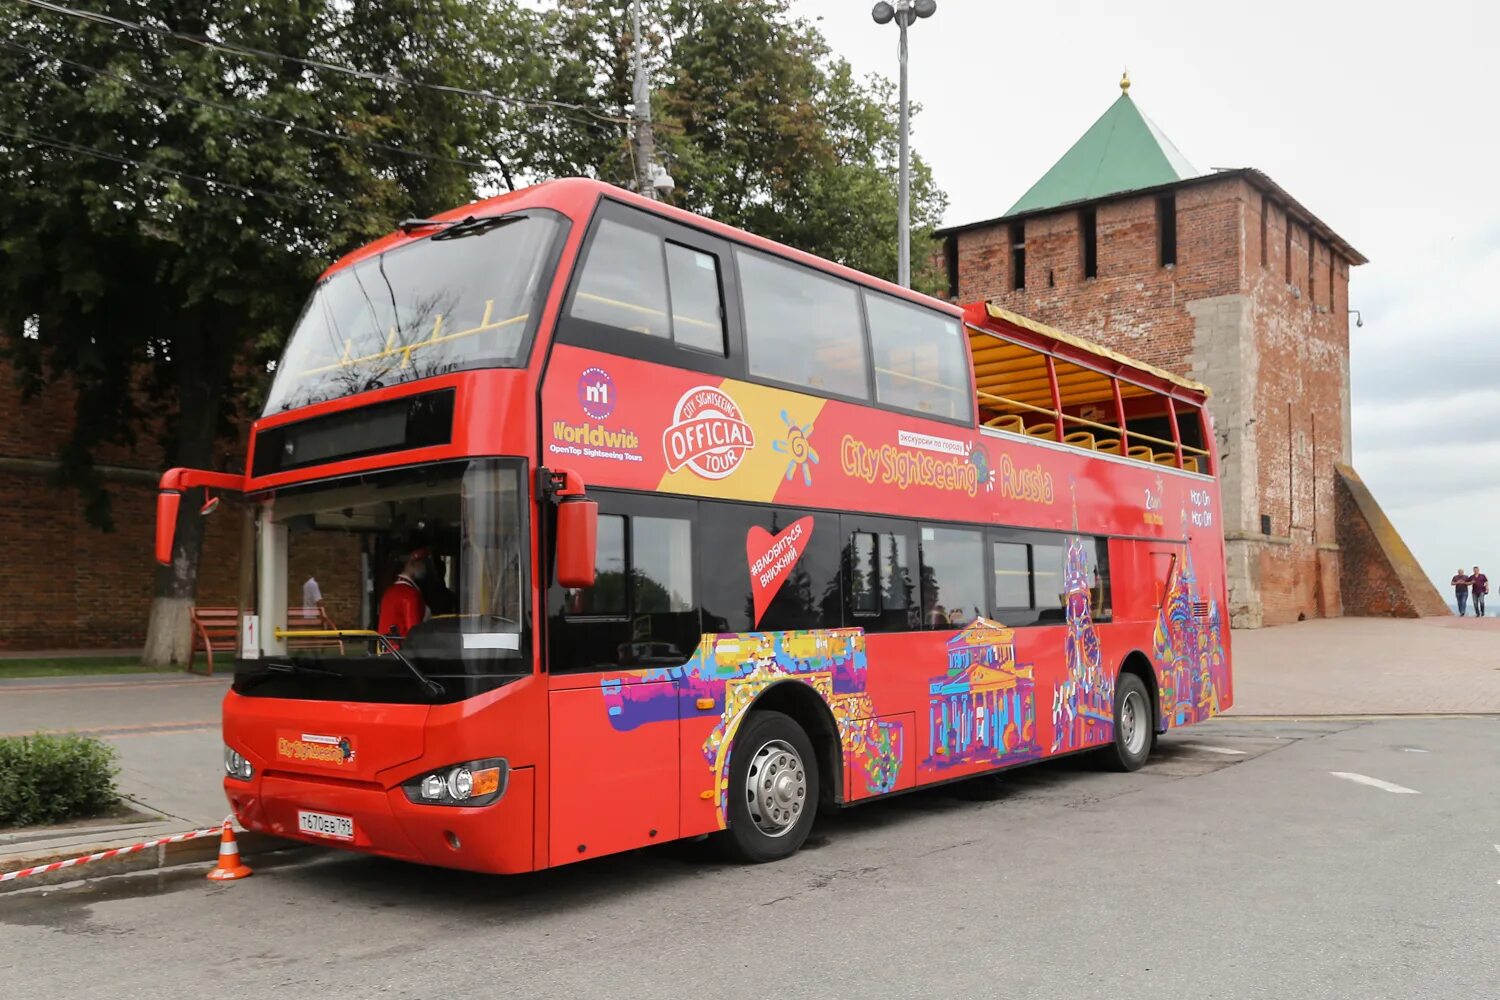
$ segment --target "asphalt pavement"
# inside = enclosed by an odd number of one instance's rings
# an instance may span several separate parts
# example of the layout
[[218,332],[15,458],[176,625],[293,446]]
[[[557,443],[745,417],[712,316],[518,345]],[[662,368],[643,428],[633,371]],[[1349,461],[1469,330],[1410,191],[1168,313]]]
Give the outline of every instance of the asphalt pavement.
[[266,859],[249,881],[214,886],[194,868],[0,896],[0,998],[195,997],[218,995],[349,997],[808,997],[1289,998],[1500,997],[1500,720],[1489,718],[1239,721],[1230,716],[1168,736],[1144,771],[1130,775],[1101,773],[1077,758],[862,806],[821,821],[804,852],[778,864],[746,868],[713,860],[700,845],[669,845],[523,877],[485,877],[339,853],[303,851]]

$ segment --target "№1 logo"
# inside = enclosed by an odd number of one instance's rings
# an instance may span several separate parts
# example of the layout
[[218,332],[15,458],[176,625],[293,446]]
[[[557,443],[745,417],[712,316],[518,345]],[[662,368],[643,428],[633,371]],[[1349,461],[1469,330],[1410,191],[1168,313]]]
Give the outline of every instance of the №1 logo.
[[589,367],[582,372],[579,379],[577,392],[579,402],[585,414],[596,420],[604,420],[612,414],[616,404],[616,388],[612,378],[607,371],[596,367]]

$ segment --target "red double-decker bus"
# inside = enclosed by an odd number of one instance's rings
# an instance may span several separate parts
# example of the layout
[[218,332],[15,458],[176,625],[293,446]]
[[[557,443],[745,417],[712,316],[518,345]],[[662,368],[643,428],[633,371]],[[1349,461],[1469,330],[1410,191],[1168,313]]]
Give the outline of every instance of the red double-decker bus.
[[1122,770],[1141,766],[1161,731],[1212,716],[1232,702],[1218,486],[1203,387],[983,304],[962,309],[591,180],[543,184],[420,221],[335,263],[316,288],[281,360],[242,475],[174,470],[162,481],[157,558],[170,559],[180,498],[199,487],[243,492],[252,583],[243,599],[241,645],[223,710],[227,798],[244,827],[424,863],[501,873],[525,872],[684,837],[714,834],[745,860],[780,859],[802,845],[818,811],[1083,750]]

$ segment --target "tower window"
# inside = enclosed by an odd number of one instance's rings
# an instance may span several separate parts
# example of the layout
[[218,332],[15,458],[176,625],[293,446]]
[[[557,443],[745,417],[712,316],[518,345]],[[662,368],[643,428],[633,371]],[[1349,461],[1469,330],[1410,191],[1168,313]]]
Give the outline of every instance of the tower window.
[[1177,231],[1175,195],[1166,195],[1157,199],[1157,218],[1159,265],[1163,267],[1175,265],[1177,258]]
[[1025,227],[1023,222],[1013,222],[1010,226],[1011,260],[1011,286],[1013,290],[1021,290],[1025,288],[1026,253],[1025,248]]
[[1290,215],[1288,214],[1285,221],[1285,280],[1288,285],[1292,284],[1292,251],[1293,247],[1292,222]]
[[1263,269],[1268,266],[1268,245],[1270,204],[1268,199],[1263,193],[1261,201],[1260,226],[1260,263]]
[[1315,249],[1316,245],[1313,239],[1311,230],[1309,230],[1308,249],[1308,300],[1310,305],[1316,306],[1316,289],[1315,274],[1316,256]]
[[1081,234],[1083,276],[1087,279],[1097,278],[1097,221],[1095,209],[1090,208],[1081,211],[1079,215],[1079,223]]
[[944,244],[944,258],[949,299],[959,299],[959,262],[958,239],[957,234],[948,237]]

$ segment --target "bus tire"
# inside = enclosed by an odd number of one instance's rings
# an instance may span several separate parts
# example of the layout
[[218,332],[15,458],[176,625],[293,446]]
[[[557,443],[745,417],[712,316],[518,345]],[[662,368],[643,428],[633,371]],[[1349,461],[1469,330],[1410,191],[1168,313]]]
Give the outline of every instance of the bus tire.
[[811,741],[800,725],[783,713],[767,710],[752,712],[736,734],[729,768],[727,829],[720,834],[721,847],[730,858],[752,864],[780,860],[793,854],[803,845],[811,829],[819,800],[819,776],[816,756]]
[[1133,673],[1120,673],[1116,682],[1113,715],[1113,743],[1101,752],[1103,761],[1109,769],[1125,772],[1137,771],[1147,760],[1154,744],[1154,714],[1149,693],[1143,681]]

